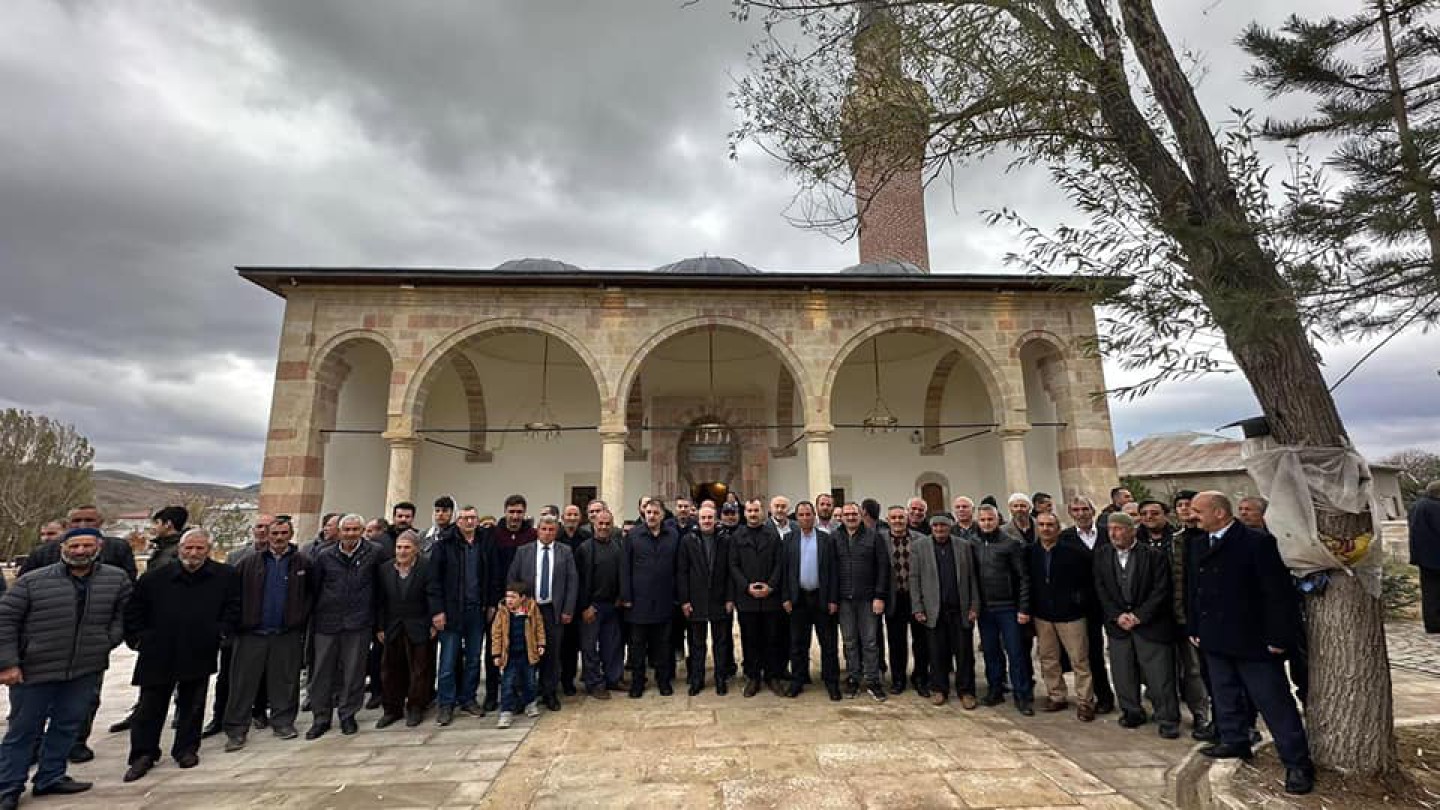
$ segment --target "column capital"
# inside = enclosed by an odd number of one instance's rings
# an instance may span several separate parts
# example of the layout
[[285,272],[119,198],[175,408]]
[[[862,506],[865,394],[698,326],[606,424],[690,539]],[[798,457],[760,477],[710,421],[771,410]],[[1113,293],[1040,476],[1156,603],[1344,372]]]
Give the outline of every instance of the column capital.
[[809,441],[828,441],[833,434],[834,430],[834,426],[827,423],[817,423],[813,424],[807,424],[804,429],[804,436]]
[[996,430],[1003,441],[1008,440],[1012,441],[1017,440],[1023,440],[1031,429],[1031,426],[1027,423],[1013,423],[998,427]]
[[598,429],[602,444],[625,444],[628,440],[628,429],[624,427],[602,426]]
[[409,431],[385,431],[380,435],[390,446],[395,447],[414,446],[419,444],[421,440],[419,436]]

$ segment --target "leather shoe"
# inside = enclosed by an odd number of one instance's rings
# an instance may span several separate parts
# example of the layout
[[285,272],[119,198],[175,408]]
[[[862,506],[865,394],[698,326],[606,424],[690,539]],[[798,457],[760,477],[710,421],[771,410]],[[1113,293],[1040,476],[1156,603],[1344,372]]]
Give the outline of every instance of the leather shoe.
[[314,740],[319,738],[328,732],[331,728],[331,722],[317,722],[308,729],[305,735],[305,740]]
[[1253,753],[1249,745],[1233,743],[1217,743],[1201,749],[1201,753],[1206,756],[1217,759],[1231,759],[1238,758],[1244,760],[1252,759]]
[[438,726],[449,726],[453,722],[454,712],[454,706],[440,706],[437,711],[436,720]]
[[1286,769],[1285,790],[1288,794],[1301,795],[1310,793],[1314,787],[1315,776],[1313,767],[1290,767]]
[[133,718],[128,716],[123,719],[109,726],[107,730],[111,733],[119,733],[127,731],[131,728]]
[[960,695],[960,701],[963,709],[968,710],[973,710],[977,707],[978,703],[974,695],[968,694]]
[[725,679],[717,679],[716,684],[716,695],[723,696],[728,693],[728,681]]
[[1104,715],[1112,713],[1115,711],[1115,705],[1113,700],[1100,700],[1096,702],[1095,709],[1095,713],[1098,715]]
[[838,683],[829,683],[826,685],[828,695],[831,701],[838,701],[842,700],[842,695]]
[[759,679],[755,678],[751,678],[746,680],[746,685],[743,691],[743,696],[747,698],[751,698],[758,694],[761,684]]
[[943,692],[934,692],[930,698],[930,702],[933,706],[938,707],[944,706],[947,701],[947,695]]
[[227,739],[224,748],[224,752],[235,752],[243,749],[246,743],[245,737],[227,735]]
[[143,755],[136,758],[129,766],[121,780],[126,783],[133,782],[144,777],[154,766],[155,762],[153,758],[149,756]]
[[923,698],[930,698],[932,694],[931,690],[922,683],[916,683],[913,688],[917,695]]
[[218,718],[202,728],[201,738],[207,738],[215,736],[223,732],[223,726]]
[[375,729],[384,729],[402,719],[402,715],[386,713],[376,721]]
[[795,682],[791,682],[784,692],[784,697],[789,698],[796,698],[801,694],[803,687],[801,683]]
[[272,734],[276,737],[283,740],[290,740],[297,737],[298,733],[292,724],[287,726],[277,727],[272,727]]
[[367,710],[373,710],[381,707],[382,701],[382,696],[378,693],[372,693],[365,702],[364,707]]
[[19,803],[20,793],[7,793],[0,797],[0,810],[17,810]]
[[1005,700],[1003,692],[996,690],[992,690],[980,701],[981,705],[988,707],[993,707],[1001,705]]
[[661,696],[672,696],[674,692],[672,684],[669,682],[663,682],[659,684],[659,692]]
[[889,692],[894,695],[902,694],[905,690],[906,684],[903,679],[898,679],[893,682],[889,688]]
[[1145,724],[1146,718],[1143,712],[1124,712],[1118,722],[1121,727],[1129,729],[1133,729]]
[[1178,739],[1180,735],[1179,725],[1171,723],[1160,724],[1158,734],[1161,738],[1168,739]]
[[486,713],[497,711],[499,705],[497,697],[492,697],[487,695],[483,702],[482,707]]
[[352,735],[358,733],[358,722],[353,718],[345,718],[340,720],[341,733],[344,735]]
[[629,698],[638,699],[643,697],[645,687],[643,683],[638,680],[632,683],[628,691]]
[[692,683],[688,685],[687,694],[690,696],[696,696],[700,694],[703,688],[703,685],[698,683]]
[[1043,712],[1050,713],[1059,712],[1068,709],[1069,705],[1068,701],[1062,700],[1053,700],[1047,699],[1041,709]]
[[189,769],[198,766],[199,762],[199,758],[197,754],[193,752],[186,752],[175,758],[178,767],[182,769]]
[[34,796],[59,795],[71,795],[81,793],[91,789],[93,783],[76,780],[68,776],[63,776],[58,780],[42,788],[37,786],[32,791]]
[[574,696],[578,693],[574,684],[562,684],[562,692],[567,696]]
[[1029,700],[1023,700],[1021,701],[1017,701],[1016,706],[1018,712],[1024,716],[1034,716],[1033,702]]
[[1191,736],[1193,740],[1201,742],[1214,742],[1218,741],[1218,734],[1213,723],[1201,723],[1195,725],[1192,731]]
[[69,763],[83,763],[92,761],[95,757],[93,750],[83,743],[76,743],[71,749],[68,756]]
[[556,712],[561,711],[561,703],[557,695],[552,694],[546,697],[544,701],[544,705],[549,711]]
[[423,711],[418,709],[407,709],[405,717],[405,724],[407,728],[412,728],[418,726],[423,720]]

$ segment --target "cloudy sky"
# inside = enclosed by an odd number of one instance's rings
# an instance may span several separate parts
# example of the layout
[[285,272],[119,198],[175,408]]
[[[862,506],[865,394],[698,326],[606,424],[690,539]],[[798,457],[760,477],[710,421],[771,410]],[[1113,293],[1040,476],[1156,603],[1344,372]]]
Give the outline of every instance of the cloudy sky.
[[[729,20],[727,0],[685,6],[678,0],[464,0],[408,3],[322,2],[6,0],[0,53],[0,303],[0,406],[18,406],[72,421],[98,445],[97,463],[164,478],[248,483],[258,479],[282,301],[235,277],[236,264],[319,264],[491,266],[512,257],[542,255],[607,268],[647,268],[699,253],[735,256],[765,269],[826,270],[854,262],[855,246],[792,227],[783,216],[794,190],[780,166],[750,149],[728,160],[725,135],[737,123],[727,98],[757,30]],[[1375,357],[1340,392],[1341,407],[1358,445],[1373,456],[1411,445],[1440,449],[1440,337],[1406,334]],[[997,271],[1014,238],[981,222],[979,210],[1011,205],[1042,222],[1061,221],[1068,213],[1041,175],[999,179],[999,166],[975,166],[929,194],[933,265],[944,271]],[[1238,77],[1244,61],[1230,42],[1251,19],[1274,22],[1293,10],[1352,9],[1348,0],[1160,0],[1172,37],[1207,58],[1201,99],[1219,120],[1230,106],[1265,105]],[[1162,430],[1207,429],[1256,410],[1242,381],[1234,376],[1163,388],[1142,401],[1113,404],[1117,443]],[[1364,346],[1323,347],[1332,380],[1364,351]]]

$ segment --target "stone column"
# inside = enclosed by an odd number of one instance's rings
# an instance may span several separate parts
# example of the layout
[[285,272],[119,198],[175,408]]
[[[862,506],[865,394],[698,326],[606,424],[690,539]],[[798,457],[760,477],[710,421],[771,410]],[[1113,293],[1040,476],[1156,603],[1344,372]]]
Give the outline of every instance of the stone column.
[[830,453],[830,440],[834,429],[829,425],[807,426],[805,430],[809,491],[805,494],[808,499],[822,493],[829,493],[832,488],[832,479]]
[[385,507],[387,511],[397,502],[413,500],[415,453],[420,441],[413,433],[398,433],[386,432],[383,436],[389,447],[389,463],[387,481]]
[[1000,428],[999,432],[1001,440],[1007,491],[1005,497],[1012,493],[1020,492],[1029,493],[1027,461],[1026,457],[1025,438],[1030,429],[1028,425],[1011,425]]
[[624,509],[624,485],[625,459],[628,431],[625,427],[613,428],[601,427],[600,432],[602,444],[602,455],[600,489],[600,498],[608,504],[618,524]]

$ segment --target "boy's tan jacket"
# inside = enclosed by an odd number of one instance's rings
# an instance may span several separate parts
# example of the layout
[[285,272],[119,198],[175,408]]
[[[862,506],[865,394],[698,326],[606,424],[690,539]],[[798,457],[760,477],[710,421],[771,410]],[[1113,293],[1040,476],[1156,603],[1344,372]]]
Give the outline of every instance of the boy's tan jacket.
[[[524,597],[521,606],[527,616],[526,627],[527,657],[532,665],[538,664],[541,658],[541,649],[546,643],[543,617],[539,614],[539,607],[530,597]],[[496,618],[491,627],[493,657],[499,669],[503,670],[507,664],[510,647],[510,611],[502,600],[498,607]]]

